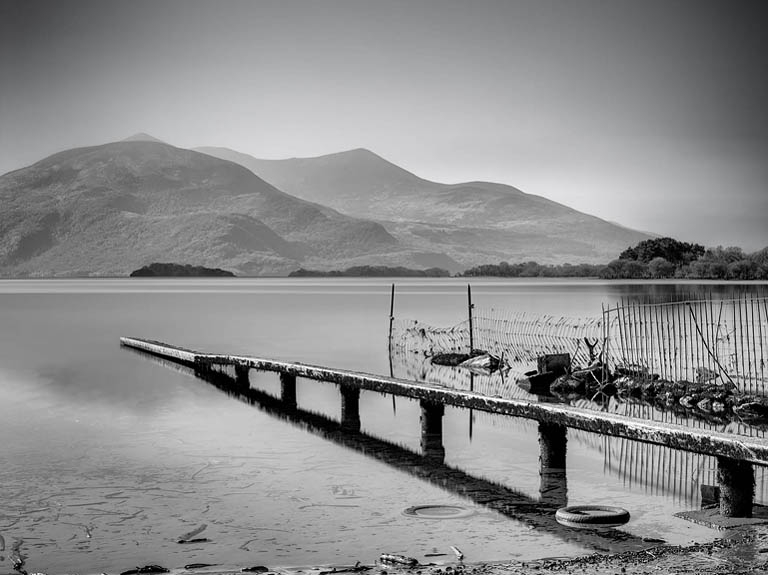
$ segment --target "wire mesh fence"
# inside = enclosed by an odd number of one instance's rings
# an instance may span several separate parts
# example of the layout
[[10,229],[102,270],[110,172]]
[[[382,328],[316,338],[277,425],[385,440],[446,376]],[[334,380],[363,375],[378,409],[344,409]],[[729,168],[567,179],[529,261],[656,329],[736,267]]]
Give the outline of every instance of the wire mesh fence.
[[[570,353],[573,366],[586,366],[601,354],[603,343],[601,337],[601,317],[562,317],[532,314],[492,308],[474,310],[472,323],[473,349],[487,352],[501,359],[512,381],[534,367],[539,356],[545,354]],[[470,329],[468,319],[448,327],[437,327],[414,320],[396,319],[393,323],[393,346],[400,358],[412,353],[428,357],[441,353],[470,353]]]
[[623,302],[603,310],[604,361],[609,370],[624,368],[638,378],[702,383],[711,382],[732,386],[742,393],[765,394],[767,380],[766,357],[768,350],[768,307],[766,297],[746,297],[718,300],[709,299],[678,302],[652,303]]
[[709,299],[656,303],[623,302],[603,308],[602,313],[585,317],[552,316],[494,308],[474,308],[470,302],[468,319],[447,327],[437,327],[412,319],[393,318],[391,342],[400,355],[414,353],[429,357],[439,353],[470,353],[472,349],[486,351],[501,359],[513,379],[534,368],[538,357],[547,354],[570,354],[572,368],[585,367],[600,359],[608,374],[620,369],[638,379],[678,382],[726,384],[742,393],[765,395],[768,387],[768,298],[744,296],[731,299]]

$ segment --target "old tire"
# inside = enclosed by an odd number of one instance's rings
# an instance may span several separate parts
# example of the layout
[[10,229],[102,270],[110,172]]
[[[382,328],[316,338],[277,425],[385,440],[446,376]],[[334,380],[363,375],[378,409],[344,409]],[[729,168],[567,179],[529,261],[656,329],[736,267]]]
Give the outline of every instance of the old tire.
[[576,506],[564,507],[557,510],[555,517],[558,522],[566,526],[577,527],[593,527],[622,525],[628,522],[630,518],[629,512],[623,508],[607,506],[593,505],[588,505],[584,506]]

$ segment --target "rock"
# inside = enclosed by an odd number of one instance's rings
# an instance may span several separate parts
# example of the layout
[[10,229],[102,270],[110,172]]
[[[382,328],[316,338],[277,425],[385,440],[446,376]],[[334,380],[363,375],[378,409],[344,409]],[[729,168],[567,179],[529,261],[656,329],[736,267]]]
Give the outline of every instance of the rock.
[[733,412],[742,420],[752,423],[768,423],[768,397],[750,396],[740,398],[738,404],[733,406]]
[[712,413],[712,400],[708,398],[703,398],[696,404],[696,408],[707,413]]
[[571,356],[567,353],[562,354],[547,354],[537,357],[537,368],[539,373],[554,373],[560,375],[567,373],[570,369],[571,363]]
[[585,381],[573,378],[569,375],[564,375],[557,378],[550,386],[550,392],[562,395],[573,394],[584,394],[585,390]]
[[549,395],[551,385],[558,376],[553,373],[540,373],[534,370],[525,373],[523,377],[517,379],[516,384],[522,389],[530,393],[540,395]]
[[679,399],[679,404],[688,409],[693,409],[698,401],[698,396],[696,395],[687,394]]

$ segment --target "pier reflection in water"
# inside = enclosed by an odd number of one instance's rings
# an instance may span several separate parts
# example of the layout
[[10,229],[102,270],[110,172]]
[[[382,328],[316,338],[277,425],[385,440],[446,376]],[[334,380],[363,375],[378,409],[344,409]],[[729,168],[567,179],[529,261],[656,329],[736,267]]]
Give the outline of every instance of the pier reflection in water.
[[238,378],[233,369],[198,371],[134,350],[134,352],[164,365],[202,379],[234,398],[334,443],[358,452],[441,488],[534,529],[542,531],[588,550],[618,552],[647,548],[654,545],[622,530],[575,530],[558,524],[554,518],[554,511],[567,503],[567,480],[565,470],[565,427],[543,424],[539,426],[539,439],[541,448],[539,498],[532,498],[524,492],[468,473],[445,463],[445,450],[442,439],[443,404],[421,401],[421,453],[416,452],[392,442],[360,431],[359,391],[340,386],[340,415],[339,420],[298,407],[296,399],[296,378],[281,373],[279,398],[252,386],[242,372]]
[[[620,478],[627,489],[671,497],[678,504],[693,508],[711,502],[712,488],[718,485],[717,474],[717,459],[711,456],[615,437],[598,435],[576,429],[570,429],[567,436],[571,442],[603,454],[605,473]],[[486,395],[537,402],[563,402],[556,397],[531,394],[516,385],[514,372],[472,370],[432,364],[430,358],[421,353],[410,352],[401,347],[392,347],[392,372],[394,377],[442,385],[453,389],[475,391]],[[615,398],[606,398],[604,402],[590,401],[585,399],[564,401],[576,407],[590,409],[639,419],[684,426],[690,428],[750,437],[765,438],[768,434],[767,430],[738,422],[714,422],[701,419],[677,410],[664,410],[640,401],[621,401]],[[478,419],[495,426],[522,429],[526,423],[518,419],[481,412],[474,412],[469,419],[469,434]],[[754,471],[755,479],[755,504],[768,505],[768,468],[756,464]]]

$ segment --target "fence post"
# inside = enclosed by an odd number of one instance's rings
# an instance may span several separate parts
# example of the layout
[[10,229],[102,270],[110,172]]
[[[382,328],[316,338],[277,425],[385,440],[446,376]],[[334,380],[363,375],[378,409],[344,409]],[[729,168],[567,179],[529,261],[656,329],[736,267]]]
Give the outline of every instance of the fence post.
[[469,352],[471,355],[474,348],[473,327],[473,310],[474,306],[472,302],[471,291],[471,287],[469,283],[467,286],[468,308],[469,330]]
[[394,310],[395,288],[394,282],[391,287],[390,313],[389,316],[389,346],[391,352],[392,340],[393,329],[394,315]]
[[608,369],[607,367],[609,360],[609,330],[608,323],[610,320],[610,314],[606,312],[605,305],[601,303],[603,326],[602,324],[603,339],[602,350],[601,385],[605,385],[607,382],[607,373]]
[[[391,290],[389,325],[388,350],[390,377],[394,377],[392,350],[392,340],[393,332],[394,312],[395,284],[392,283]],[[395,397],[393,394],[393,409],[395,409]]]

